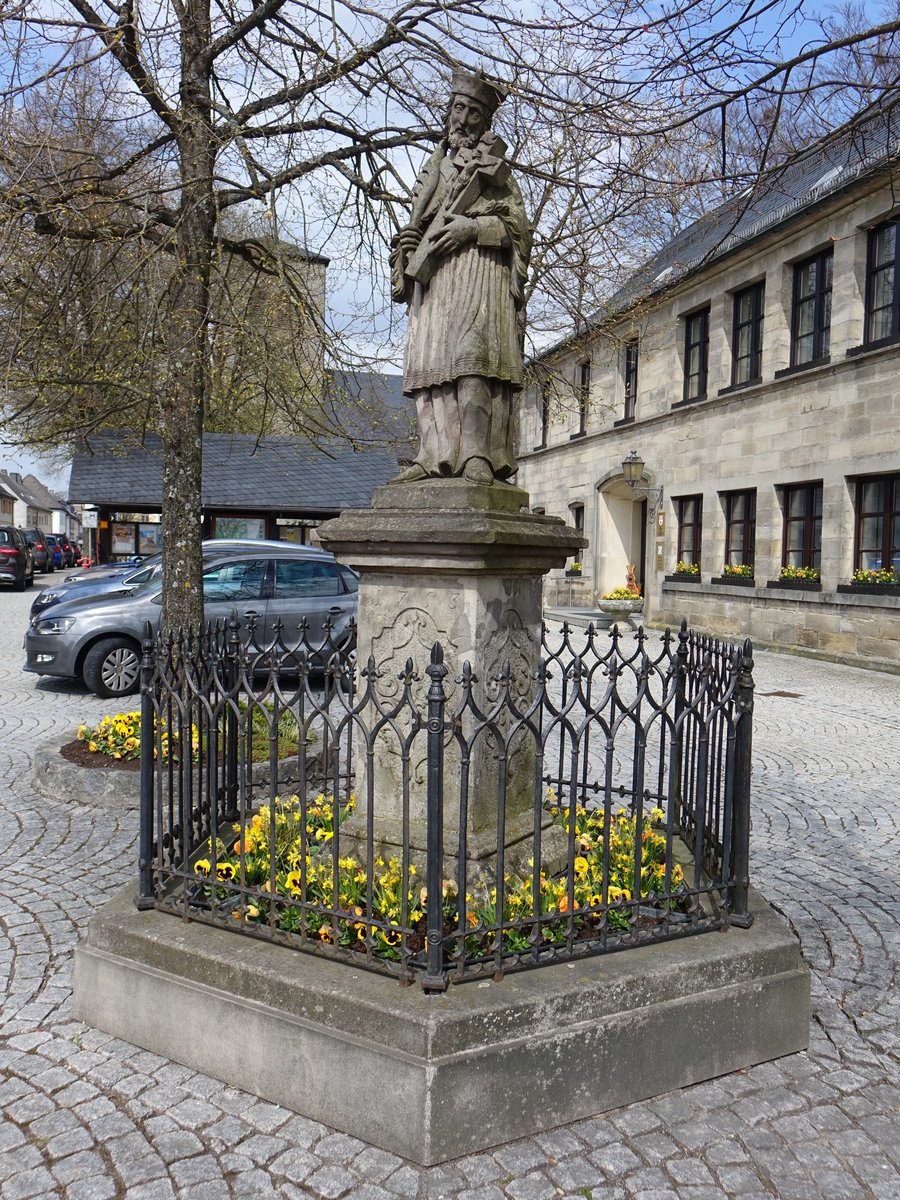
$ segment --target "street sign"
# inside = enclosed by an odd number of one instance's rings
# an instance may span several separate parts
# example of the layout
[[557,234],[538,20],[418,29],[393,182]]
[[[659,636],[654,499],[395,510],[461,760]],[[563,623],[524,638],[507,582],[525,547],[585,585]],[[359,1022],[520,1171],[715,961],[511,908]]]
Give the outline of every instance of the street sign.
[[99,513],[97,509],[92,510],[86,509],[82,511],[82,525],[84,529],[94,529],[98,528],[98,521]]

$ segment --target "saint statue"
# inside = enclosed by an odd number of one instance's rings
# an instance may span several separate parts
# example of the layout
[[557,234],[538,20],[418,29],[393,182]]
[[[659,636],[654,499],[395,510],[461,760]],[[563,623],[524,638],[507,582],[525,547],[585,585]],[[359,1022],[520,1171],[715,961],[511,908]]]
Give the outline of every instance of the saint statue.
[[394,238],[391,249],[392,297],[410,306],[404,364],[404,392],[415,400],[420,445],[413,466],[399,477],[404,482],[435,476],[460,476],[475,484],[507,479],[517,469],[513,449],[513,399],[523,384],[523,364],[517,314],[523,301],[532,237],[521,194],[505,157],[507,146],[489,127],[505,93],[482,75],[454,71],[445,137],[421,170],[414,188],[410,221]]

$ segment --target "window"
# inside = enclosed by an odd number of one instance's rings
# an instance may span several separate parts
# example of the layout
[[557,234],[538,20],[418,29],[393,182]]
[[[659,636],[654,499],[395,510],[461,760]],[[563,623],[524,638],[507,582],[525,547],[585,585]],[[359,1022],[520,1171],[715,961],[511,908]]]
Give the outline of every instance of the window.
[[328,562],[285,560],[275,560],[275,598],[280,599],[320,596],[335,596],[343,593],[343,588],[336,565]]
[[590,360],[584,360],[577,369],[579,425],[578,432],[574,436],[582,436],[586,431],[586,426],[589,404],[591,376],[591,365]]
[[355,572],[346,566],[338,564],[338,570],[344,585],[345,591],[349,593],[356,593],[359,589],[359,579]]
[[793,288],[791,366],[800,366],[828,358],[830,350],[830,329],[832,294],[833,250],[829,249],[795,266]]
[[895,285],[895,271],[898,254],[898,237],[900,233],[900,220],[893,220],[873,230],[869,236],[866,305],[866,343],[873,343],[897,334],[900,329],[900,310],[898,306],[900,291]]
[[821,565],[822,505],[823,491],[821,482],[784,487],[784,524],[782,565],[792,567],[810,567],[820,571]]
[[634,340],[625,344],[624,385],[625,398],[624,407],[624,419],[629,420],[634,419],[636,402],[638,379],[638,342]]
[[205,602],[249,600],[260,598],[261,586],[267,560],[262,558],[247,560],[233,560],[205,571],[203,575],[203,594]]
[[756,506],[756,490],[729,493],[724,496],[726,521],[725,562],[726,566],[754,566]]
[[690,565],[700,566],[701,531],[702,521],[702,496],[681,497],[677,500],[678,512],[678,561]]
[[703,399],[707,393],[708,358],[709,350],[709,319],[710,309],[706,309],[685,318],[684,400],[689,401]]
[[856,486],[856,528],[854,561],[855,569],[867,571],[893,570],[900,573],[900,474],[858,480]]
[[734,322],[732,348],[733,361],[732,386],[741,386],[761,379],[761,365],[764,307],[764,282],[760,282],[736,294],[734,298]]
[[548,443],[548,435],[550,420],[550,406],[551,400],[549,384],[545,384],[541,389],[540,404],[540,440],[537,448],[545,448]]
[[[570,507],[571,518],[575,529],[578,533],[583,535],[584,529],[584,523],[585,509],[583,504],[572,504]],[[573,562],[580,565],[582,561],[582,548],[578,548],[573,557]]]

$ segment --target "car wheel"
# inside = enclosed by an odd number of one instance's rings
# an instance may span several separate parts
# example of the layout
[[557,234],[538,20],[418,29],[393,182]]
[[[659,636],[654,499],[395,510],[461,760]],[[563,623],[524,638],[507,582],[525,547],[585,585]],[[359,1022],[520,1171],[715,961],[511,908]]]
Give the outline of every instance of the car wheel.
[[35,578],[35,570],[33,565],[31,572],[26,581],[26,586],[30,588],[34,586]]
[[136,644],[124,638],[112,637],[100,641],[90,648],[85,658],[82,671],[84,680],[89,689],[101,698],[115,698],[132,694],[138,690],[140,679],[140,652]]
[[23,573],[21,579],[17,579],[14,583],[14,590],[18,592],[24,592],[26,585],[26,577],[23,570]]

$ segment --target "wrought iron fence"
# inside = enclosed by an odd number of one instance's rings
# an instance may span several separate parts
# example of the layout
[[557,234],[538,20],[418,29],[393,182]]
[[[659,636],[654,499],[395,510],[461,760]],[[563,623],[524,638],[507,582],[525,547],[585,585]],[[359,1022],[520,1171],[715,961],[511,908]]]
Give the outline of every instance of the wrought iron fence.
[[178,639],[144,641],[142,666],[140,888],[136,903],[330,956],[439,991],[448,984],[719,929],[728,924],[748,925],[749,806],[753,693],[751,644],[736,648],[683,629],[651,641],[646,632],[543,630],[540,667],[529,680],[515,679],[508,665],[493,680],[479,681],[467,663],[458,678],[449,677],[440,644],[393,675],[326,637],[322,644],[261,643],[234,620]]

